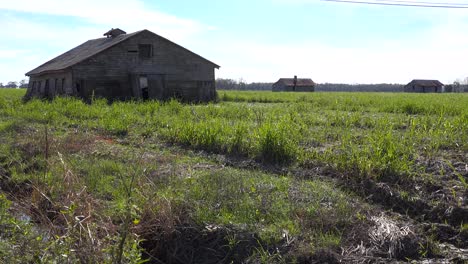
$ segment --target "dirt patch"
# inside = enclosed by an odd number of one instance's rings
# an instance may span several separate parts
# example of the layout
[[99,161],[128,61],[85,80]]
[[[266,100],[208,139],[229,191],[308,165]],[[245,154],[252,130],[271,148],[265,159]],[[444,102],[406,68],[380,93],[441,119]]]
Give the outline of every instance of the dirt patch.
[[420,226],[422,226],[424,233],[433,236],[437,240],[444,243],[448,243],[453,245],[459,248],[468,248],[468,230],[464,229],[465,230],[460,230],[459,228],[455,228],[448,224],[428,223],[424,223]]
[[115,144],[115,142],[112,138],[101,136],[96,136],[94,140],[96,142],[102,142],[108,144]]
[[308,263],[312,263],[317,264],[321,263],[334,264],[342,263],[342,257],[334,251],[326,249],[320,249],[312,255],[310,256],[299,256],[297,260],[297,263],[305,264]]

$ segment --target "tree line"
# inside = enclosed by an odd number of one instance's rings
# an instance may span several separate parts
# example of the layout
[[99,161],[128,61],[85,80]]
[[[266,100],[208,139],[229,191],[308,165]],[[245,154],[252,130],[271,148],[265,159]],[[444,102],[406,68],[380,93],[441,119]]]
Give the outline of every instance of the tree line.
[[[399,92],[403,91],[403,85],[399,84],[345,84],[325,83],[323,84],[317,84],[315,88],[316,91],[358,91],[381,92]],[[217,89],[226,90],[271,90],[273,83],[260,82],[254,83],[247,83],[241,79],[237,81],[232,79],[223,79],[219,78],[215,80]]]
[[4,85],[1,81],[0,84],[0,88],[27,88],[28,86],[28,82],[24,79],[19,82],[14,81],[10,81],[8,82]]
[[[324,83],[315,85],[315,91],[334,92],[404,92],[404,84],[391,84],[387,83],[375,84],[350,84],[328,83]],[[238,80],[217,78],[216,81],[216,88],[222,90],[269,90],[271,91],[273,83],[257,82],[259,83],[247,83],[242,79]],[[462,82],[457,80],[452,84],[445,85],[447,92],[468,92],[468,78]]]
[[404,92],[404,85],[400,84],[390,84],[386,83],[376,84],[345,84],[327,83],[322,84],[317,84],[315,91],[328,91],[333,92],[331,91],[342,92]]
[[242,79],[238,80],[228,79],[217,78],[219,79],[216,79],[216,85],[217,89],[226,90],[271,90],[271,87],[273,83],[260,83],[262,82],[254,83],[247,83]]

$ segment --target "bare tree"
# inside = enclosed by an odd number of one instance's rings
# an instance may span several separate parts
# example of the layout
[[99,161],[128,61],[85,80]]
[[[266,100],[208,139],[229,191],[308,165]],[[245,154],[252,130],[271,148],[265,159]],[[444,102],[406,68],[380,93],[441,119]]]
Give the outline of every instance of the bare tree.
[[19,83],[19,88],[27,88],[28,86],[28,82],[24,79],[22,79]]
[[459,93],[464,92],[465,87],[467,87],[468,85],[468,77],[467,77],[463,79],[458,79],[458,78],[454,81],[453,86],[453,92],[455,93]]

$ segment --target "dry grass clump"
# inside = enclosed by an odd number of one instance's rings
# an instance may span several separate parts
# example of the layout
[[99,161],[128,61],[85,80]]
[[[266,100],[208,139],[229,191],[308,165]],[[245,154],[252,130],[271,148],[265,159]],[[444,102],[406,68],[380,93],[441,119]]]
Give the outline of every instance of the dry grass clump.
[[384,215],[379,216],[372,216],[371,220],[374,224],[373,228],[371,229],[369,233],[373,246],[372,251],[380,251],[390,258],[404,259],[407,258],[417,258],[419,255],[419,245],[420,241],[416,235],[412,230],[413,226],[409,225],[400,226],[402,225]]

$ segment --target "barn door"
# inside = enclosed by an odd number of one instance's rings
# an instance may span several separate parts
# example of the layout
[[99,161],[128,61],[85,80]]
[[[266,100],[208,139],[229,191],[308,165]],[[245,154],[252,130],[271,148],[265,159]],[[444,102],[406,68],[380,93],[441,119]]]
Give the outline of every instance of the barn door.
[[157,74],[153,74],[151,75],[147,75],[148,87],[148,94],[149,98],[160,99],[164,99],[166,94],[166,87],[165,76],[163,75]]
[[141,95],[139,81],[139,74],[130,74],[130,82],[132,90],[132,96],[136,98],[141,98]]

